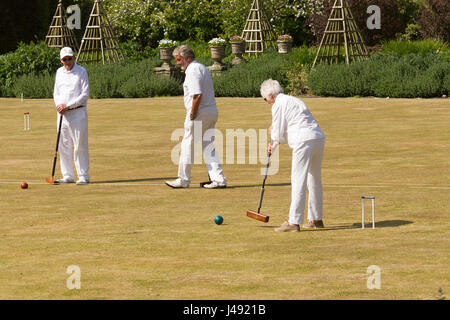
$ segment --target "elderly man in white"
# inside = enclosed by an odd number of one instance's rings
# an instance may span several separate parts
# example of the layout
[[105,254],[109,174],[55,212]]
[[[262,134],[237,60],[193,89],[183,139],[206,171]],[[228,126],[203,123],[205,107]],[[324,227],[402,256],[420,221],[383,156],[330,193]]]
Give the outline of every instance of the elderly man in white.
[[73,161],[75,164],[78,177],[77,185],[89,184],[89,172],[88,131],[87,104],[89,94],[89,85],[88,76],[86,70],[75,63],[75,57],[72,49],[68,47],[63,47],[60,52],[60,61],[64,65],[57,70],[54,88],[54,100],[58,114],[58,124],[61,116],[63,116],[59,148],[61,170],[63,178],[55,181],[58,183],[74,183]]
[[272,106],[271,142],[268,146],[268,152],[272,153],[279,144],[287,142],[292,151],[291,186],[291,202],[288,222],[284,222],[280,227],[274,230],[278,232],[300,232],[300,224],[303,222],[307,187],[309,191],[308,208],[308,224],[302,224],[302,228],[323,228],[322,214],[323,200],[321,173],[321,166],[324,150],[325,138],[324,134],[307,107],[300,99],[284,94],[278,81],[270,79],[262,83],[260,91],[264,100]]
[[[193,51],[190,47],[183,45],[176,48],[173,53],[178,65],[185,71],[185,80],[183,85],[184,95],[184,104],[187,112],[184,124],[185,133],[181,145],[181,151],[178,170],[178,178],[173,181],[167,181],[164,183],[173,188],[188,188],[190,184],[192,166],[194,159],[194,137],[199,136],[202,138],[202,148],[211,183],[203,185],[204,188],[213,189],[226,187],[226,180],[220,164],[215,152],[214,143],[214,134],[210,135],[210,140],[204,142],[203,138],[206,131],[213,130],[218,119],[218,111],[216,104],[212,79],[207,69],[204,65],[197,62]],[[201,135],[194,133],[195,129],[199,128],[201,124]]]

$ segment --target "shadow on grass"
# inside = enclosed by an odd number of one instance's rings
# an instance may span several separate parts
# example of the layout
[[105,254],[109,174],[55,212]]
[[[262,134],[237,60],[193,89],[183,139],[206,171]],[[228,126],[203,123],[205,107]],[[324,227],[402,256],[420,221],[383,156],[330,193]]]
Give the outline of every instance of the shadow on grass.
[[[328,231],[333,230],[356,229],[361,229],[362,224],[360,223],[355,223],[351,225],[340,225],[332,226],[334,225],[329,226],[322,229],[301,229],[302,233],[304,231]],[[413,222],[412,221],[398,220],[384,220],[386,221],[381,221],[375,222],[375,228],[398,227],[404,225],[412,224]],[[372,229],[372,223],[365,223],[365,228],[370,229]],[[267,226],[259,226],[262,228],[276,228],[273,226],[269,226],[265,225]]]
[[[410,224],[414,223],[412,221],[398,220],[387,220],[383,221],[375,221],[375,228],[381,227],[379,228],[392,227],[398,227],[404,225]],[[352,227],[355,228],[361,228],[362,224],[360,223],[354,223]],[[365,223],[365,228],[372,228],[372,223]]]
[[[262,187],[262,184],[256,184],[252,185],[241,185],[231,186],[227,186],[227,189],[240,188],[249,188],[258,187]],[[292,184],[290,183],[285,183],[271,184],[267,184],[266,182],[265,187],[272,187],[285,186],[289,186]]]
[[177,179],[177,177],[162,177],[160,178],[152,178],[136,179],[118,180],[100,181],[94,181],[89,183],[92,184],[97,184],[116,183],[122,183],[141,182],[157,181],[164,180],[170,180]]

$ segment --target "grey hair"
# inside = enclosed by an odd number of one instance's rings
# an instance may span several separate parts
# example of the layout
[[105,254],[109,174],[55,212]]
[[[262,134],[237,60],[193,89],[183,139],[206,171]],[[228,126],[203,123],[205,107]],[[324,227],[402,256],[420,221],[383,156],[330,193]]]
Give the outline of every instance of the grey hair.
[[195,55],[193,51],[189,46],[185,45],[180,45],[179,47],[175,48],[173,52],[173,56],[175,57],[179,55],[184,58],[186,59],[186,58],[190,57],[193,59],[195,59]]
[[269,79],[264,81],[261,85],[260,92],[262,97],[264,98],[268,98],[270,93],[274,97],[276,97],[279,93],[283,93],[283,90],[281,86],[277,80]]

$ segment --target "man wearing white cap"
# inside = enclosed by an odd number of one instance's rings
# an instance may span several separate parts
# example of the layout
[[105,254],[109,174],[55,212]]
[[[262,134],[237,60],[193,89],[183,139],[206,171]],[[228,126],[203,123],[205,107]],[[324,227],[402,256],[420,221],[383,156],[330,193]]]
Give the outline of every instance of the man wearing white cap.
[[60,52],[60,61],[64,65],[57,70],[54,89],[54,100],[58,114],[58,123],[61,116],[63,117],[59,147],[60,163],[63,178],[55,181],[58,183],[74,183],[73,161],[75,165],[78,177],[77,185],[89,184],[89,172],[88,131],[87,102],[89,95],[89,82],[87,73],[85,69],[75,63],[75,57],[72,49],[68,47],[63,47]]

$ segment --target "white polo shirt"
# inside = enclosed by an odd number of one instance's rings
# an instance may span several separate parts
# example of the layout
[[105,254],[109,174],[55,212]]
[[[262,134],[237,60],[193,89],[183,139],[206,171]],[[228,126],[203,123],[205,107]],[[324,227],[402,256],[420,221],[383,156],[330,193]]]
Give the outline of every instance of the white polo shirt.
[[286,143],[292,148],[304,141],[325,138],[325,135],[307,107],[300,99],[281,93],[277,95],[275,102],[272,106],[272,123],[271,138],[273,142]]
[[89,96],[89,82],[87,72],[84,68],[75,63],[72,69],[68,71],[62,66],[57,70],[56,75],[53,95],[55,104],[56,106],[60,104],[66,104],[69,108],[73,108],[82,105],[86,107]]
[[214,92],[213,84],[211,76],[207,68],[203,65],[194,60],[188,66],[185,71],[185,80],[183,85],[184,95],[184,102],[187,112],[191,111],[193,99],[193,96],[197,94],[202,94],[202,96],[199,107],[198,112],[217,112],[216,102]]

